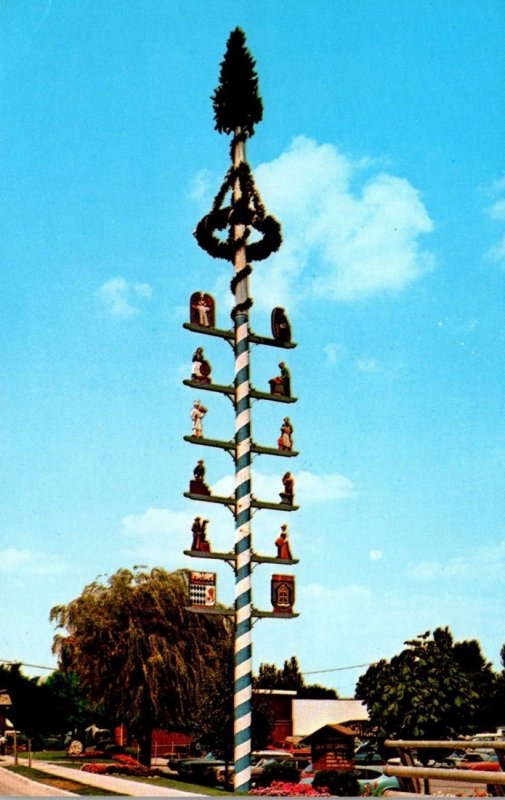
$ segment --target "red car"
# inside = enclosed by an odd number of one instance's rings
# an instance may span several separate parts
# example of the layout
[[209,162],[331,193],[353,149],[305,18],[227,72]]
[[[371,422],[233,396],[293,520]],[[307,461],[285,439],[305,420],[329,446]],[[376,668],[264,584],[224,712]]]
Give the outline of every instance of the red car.
[[483,761],[466,762],[457,764],[458,769],[476,770],[489,771],[500,771],[500,766],[497,755],[489,756],[489,760]]

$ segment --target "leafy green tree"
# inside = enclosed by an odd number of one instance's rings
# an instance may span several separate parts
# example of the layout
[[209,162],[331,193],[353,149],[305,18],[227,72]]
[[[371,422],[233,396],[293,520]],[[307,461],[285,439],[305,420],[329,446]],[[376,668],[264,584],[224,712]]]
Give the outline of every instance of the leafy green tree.
[[[230,646],[221,650],[221,669],[213,673],[205,685],[201,685],[196,694],[192,715],[188,722],[190,732],[204,750],[211,751],[228,763],[233,761],[234,733],[234,667],[233,648]],[[270,708],[260,695],[253,694],[252,703],[252,750],[265,749],[269,741],[274,723],[274,719]]]
[[38,677],[29,678],[23,674],[19,664],[14,664],[8,667],[0,666],[0,687],[6,690],[10,697],[12,706],[8,713],[9,718],[17,729],[32,739],[36,739],[51,732],[52,719],[51,714],[51,696],[47,688],[41,683]]
[[490,705],[489,725],[485,726],[485,730],[492,730],[498,726],[503,726],[505,723],[505,643],[500,651],[502,670],[497,675],[494,683]]
[[454,644],[454,655],[460,667],[470,680],[473,688],[479,697],[479,703],[472,721],[473,725],[472,733],[491,729],[495,726],[496,706],[494,700],[495,689],[498,678],[492,667],[491,663],[486,661],[481,651],[479,642],[475,640],[469,640]]
[[479,694],[479,684],[476,680],[475,669],[481,662],[480,651],[471,643],[454,644],[453,638],[448,628],[437,628],[431,636],[429,631],[405,643],[408,647],[389,661],[382,660],[371,666],[358,682],[355,696],[366,703],[372,724],[376,726],[379,740],[391,737],[429,739],[442,739],[471,731],[476,725],[482,700]]
[[310,699],[337,699],[338,695],[334,689],[324,687],[317,684],[312,684],[306,685],[304,679],[303,675],[300,671],[298,662],[296,656],[292,656],[290,660],[285,660],[282,670],[272,664],[260,664],[258,675],[254,680],[254,688],[289,690],[297,691],[297,696],[301,698]]
[[76,672],[56,670],[47,677],[43,683],[50,695],[51,713],[51,733],[59,733],[74,732],[78,736],[83,736],[84,729],[92,723],[98,724],[104,727],[108,727],[109,721],[104,715],[103,709],[89,702],[86,691],[82,686]]
[[299,690],[304,684],[303,674],[301,674],[296,656],[293,656],[290,660],[285,660],[282,669],[273,664],[260,664],[258,675],[254,681],[254,687],[258,688],[288,690]]
[[186,729],[186,720],[190,718],[198,687],[206,684],[221,665],[220,650],[229,646],[232,630],[227,617],[199,615],[187,611],[188,595],[188,573],[183,569],[171,573],[159,567],[148,571],[121,569],[109,578],[106,584],[96,581],[85,587],[81,595],[68,604],[54,607],[50,615],[51,620],[68,633],[55,635],[53,649],[58,654],[61,667],[75,671],[91,702],[102,705],[111,720],[125,723],[139,743],[141,763],[148,764],[150,759],[152,732],[155,727]]
[[211,751],[227,763],[233,761],[234,731],[234,709],[233,702],[234,670],[233,649],[231,641],[228,646],[222,649],[219,655],[221,660],[220,669],[213,672],[204,684],[199,684],[196,688],[191,714],[188,720],[188,728],[192,736],[199,744],[203,750]]

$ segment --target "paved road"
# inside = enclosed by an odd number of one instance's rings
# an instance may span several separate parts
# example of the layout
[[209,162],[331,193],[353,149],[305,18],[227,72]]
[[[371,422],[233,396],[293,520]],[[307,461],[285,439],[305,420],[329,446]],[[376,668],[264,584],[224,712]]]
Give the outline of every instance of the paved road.
[[78,796],[68,792],[44,785],[15,774],[5,769],[0,767],[0,797],[11,797],[30,796],[34,797],[47,796],[51,797],[60,796]]

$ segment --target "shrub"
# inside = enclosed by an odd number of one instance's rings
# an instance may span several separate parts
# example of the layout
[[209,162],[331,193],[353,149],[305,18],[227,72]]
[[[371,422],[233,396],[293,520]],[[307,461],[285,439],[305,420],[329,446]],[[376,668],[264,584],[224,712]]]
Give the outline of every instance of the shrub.
[[124,748],[112,741],[100,741],[99,746],[106,753],[110,756],[111,755],[120,754],[124,753]]
[[83,752],[77,757],[82,760],[86,760],[92,758],[98,758],[103,759],[105,756],[104,750],[90,749]]
[[50,750],[61,750],[65,749],[65,746],[63,737],[51,736],[45,738],[43,745],[43,749]]
[[359,785],[354,773],[350,772],[330,770],[324,770],[316,772],[312,785],[315,789],[324,788],[328,790],[331,796],[358,796],[360,793]]
[[270,786],[273,782],[298,783],[300,776],[300,771],[294,762],[282,761],[274,761],[264,767],[260,778],[258,782],[264,786]]

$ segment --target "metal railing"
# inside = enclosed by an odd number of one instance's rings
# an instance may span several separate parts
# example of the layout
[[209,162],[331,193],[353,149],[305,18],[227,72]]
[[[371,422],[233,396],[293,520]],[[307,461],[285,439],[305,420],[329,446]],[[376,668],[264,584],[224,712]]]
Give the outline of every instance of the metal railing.
[[[487,785],[495,796],[505,796],[505,741],[498,742],[494,740],[485,741],[465,740],[440,741],[396,740],[386,740],[385,746],[395,748],[400,758],[401,765],[387,764],[383,773],[389,776],[394,776],[400,779],[402,789],[415,794],[430,794],[429,780],[453,781]],[[416,765],[415,754],[424,749],[437,751],[442,750],[488,750],[496,753],[501,771],[433,767]]]

